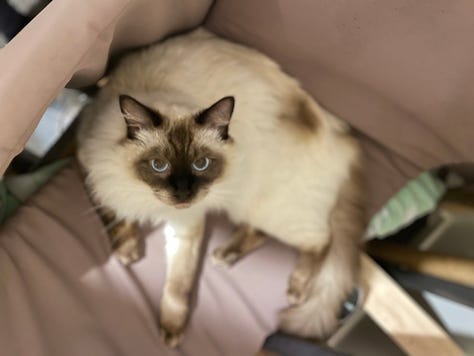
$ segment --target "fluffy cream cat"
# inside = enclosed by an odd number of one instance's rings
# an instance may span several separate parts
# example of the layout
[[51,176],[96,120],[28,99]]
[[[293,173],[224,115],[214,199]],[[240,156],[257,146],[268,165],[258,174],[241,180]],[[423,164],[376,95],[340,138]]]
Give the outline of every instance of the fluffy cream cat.
[[239,227],[229,243],[212,254],[216,262],[229,265],[259,246],[270,236],[300,250],[300,256],[289,281],[288,296],[291,305],[281,313],[281,329],[300,336],[325,338],[337,325],[341,305],[356,282],[358,267],[358,245],[363,232],[362,191],[358,174],[360,163],[359,148],[345,124],[322,109],[300,86],[298,82],[281,71],[277,64],[259,52],[221,39],[201,28],[125,57],[114,71],[96,99],[86,108],[79,133],[79,159],[87,174],[87,182],[97,203],[112,212],[121,223],[114,229],[114,244],[119,257],[125,264],[139,257],[136,249],[139,244],[134,223],[166,224],[167,250],[167,278],[161,301],[160,326],[165,341],[171,346],[179,344],[190,313],[189,302],[201,248],[206,212],[224,210]]

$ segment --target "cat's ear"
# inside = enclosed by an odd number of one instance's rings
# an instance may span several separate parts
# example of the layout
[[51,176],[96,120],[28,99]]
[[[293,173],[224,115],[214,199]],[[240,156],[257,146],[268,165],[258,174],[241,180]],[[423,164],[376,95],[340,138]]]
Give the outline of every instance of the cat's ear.
[[234,107],[235,100],[233,96],[228,96],[221,99],[205,110],[197,116],[195,120],[197,124],[206,126],[217,130],[220,136],[223,140],[227,140],[229,136],[228,133],[228,128],[233,111]]
[[158,113],[149,108],[130,96],[126,95],[120,95],[119,98],[120,109],[127,125],[127,137],[133,139],[140,130],[144,129],[148,129],[160,126],[162,123],[162,119]]

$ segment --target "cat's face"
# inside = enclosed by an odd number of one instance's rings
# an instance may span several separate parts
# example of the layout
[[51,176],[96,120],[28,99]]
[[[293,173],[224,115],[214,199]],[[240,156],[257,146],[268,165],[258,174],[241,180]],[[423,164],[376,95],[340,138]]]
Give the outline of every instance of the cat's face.
[[121,109],[127,125],[126,139],[123,145],[129,145],[131,150],[137,154],[133,159],[133,167],[136,176],[148,185],[159,200],[178,209],[185,208],[205,197],[215,182],[224,174],[226,166],[225,147],[231,140],[228,134],[228,128],[234,105],[234,97],[225,97],[201,112],[184,118],[174,118],[167,117],[147,107],[131,97],[123,95],[119,99]]

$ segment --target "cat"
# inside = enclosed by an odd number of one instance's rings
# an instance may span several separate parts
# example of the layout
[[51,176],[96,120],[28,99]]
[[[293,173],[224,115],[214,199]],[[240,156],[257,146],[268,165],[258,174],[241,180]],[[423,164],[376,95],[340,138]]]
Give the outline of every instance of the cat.
[[167,276],[160,304],[159,330],[166,343],[174,348],[181,341],[190,313],[190,300],[204,233],[205,215],[210,211],[225,211],[237,227],[229,243],[213,252],[214,263],[229,266],[263,244],[270,236],[300,251],[296,266],[289,279],[287,294],[290,306],[280,313],[280,330],[304,337],[325,338],[336,328],[342,303],[357,283],[360,241],[364,231],[363,186],[361,177],[362,161],[359,145],[346,124],[319,106],[301,87],[297,81],[284,73],[274,61],[257,51],[220,38],[203,29],[197,29],[124,57],[113,71],[93,102],[84,110],[78,135],[78,158],[87,175],[86,181],[94,200],[120,222],[112,235],[115,252],[123,264],[131,263],[144,253],[135,224],[160,224],[166,221],[165,234],[167,241]]

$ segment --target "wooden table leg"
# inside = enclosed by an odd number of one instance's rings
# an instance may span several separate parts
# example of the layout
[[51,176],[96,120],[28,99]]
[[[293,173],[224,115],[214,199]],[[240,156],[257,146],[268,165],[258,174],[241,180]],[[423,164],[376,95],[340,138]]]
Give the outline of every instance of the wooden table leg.
[[362,266],[361,277],[366,293],[363,309],[395,343],[409,355],[420,356],[443,355],[455,356],[464,354],[457,344],[389,275],[368,256],[364,254],[362,258]]

